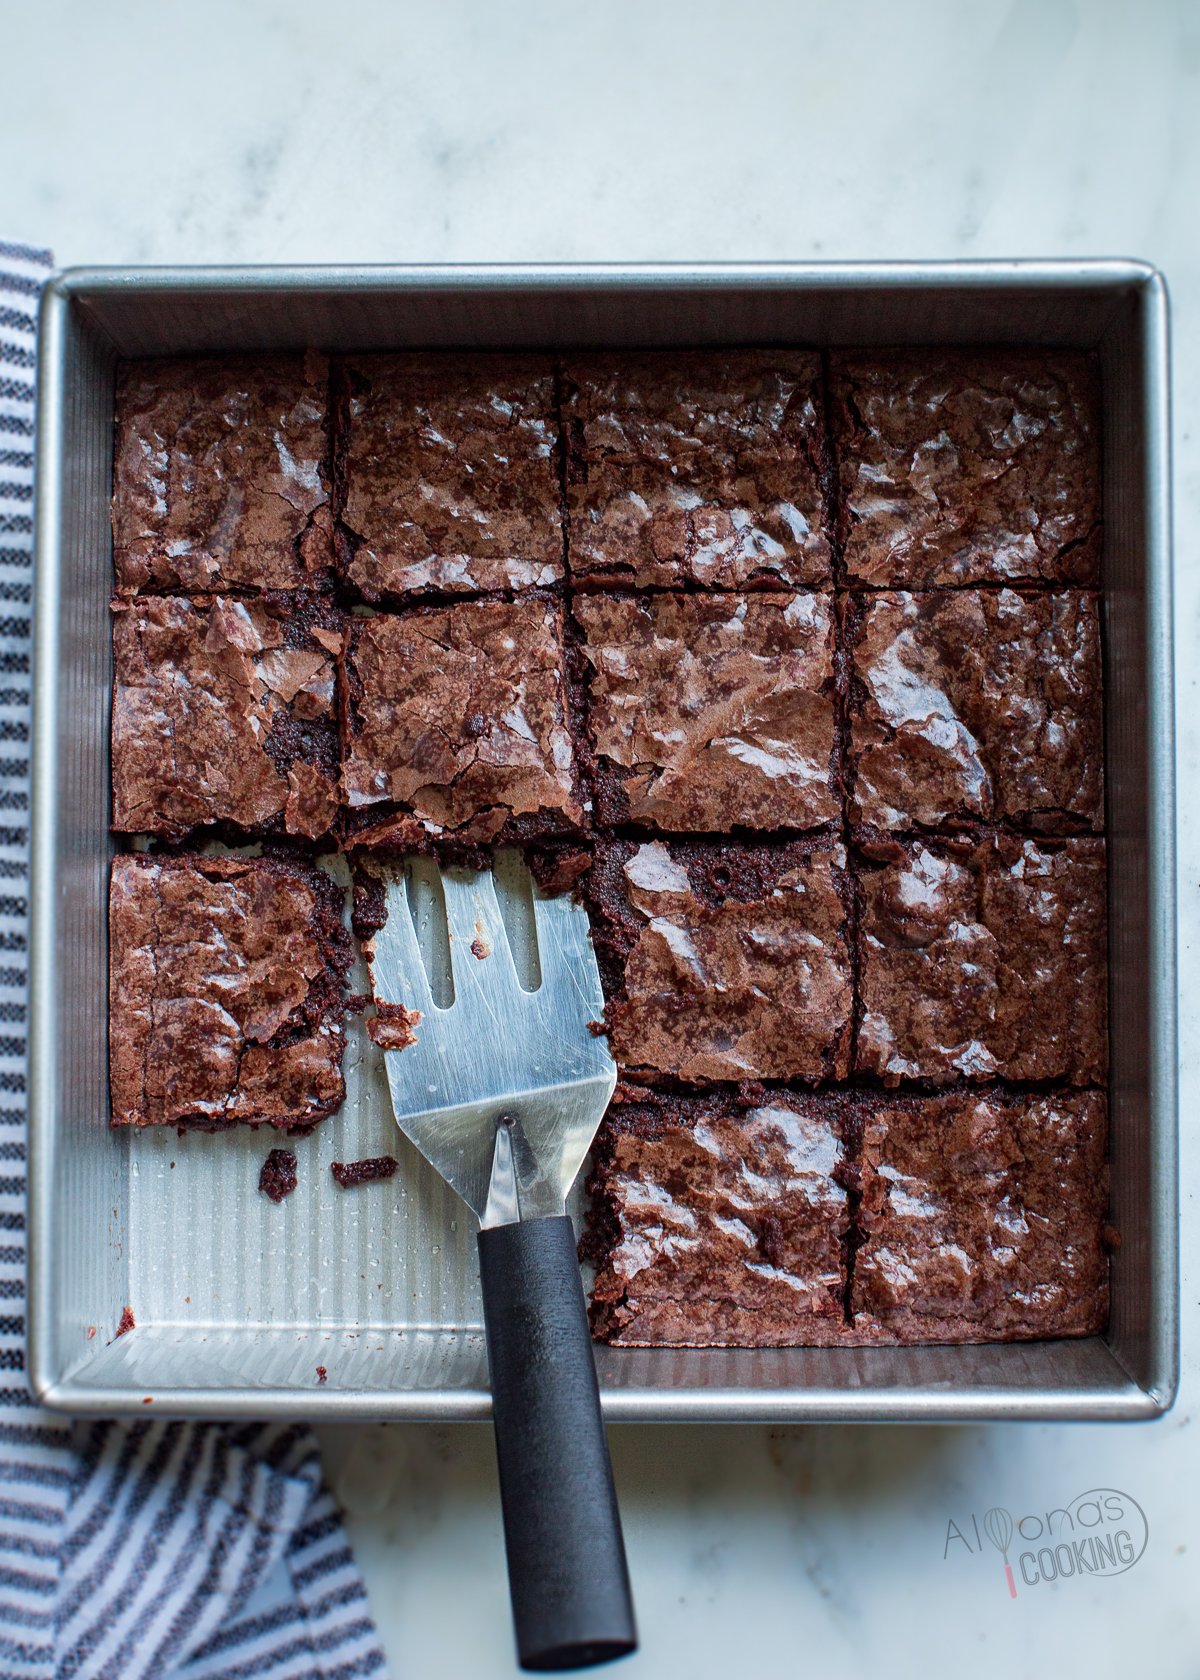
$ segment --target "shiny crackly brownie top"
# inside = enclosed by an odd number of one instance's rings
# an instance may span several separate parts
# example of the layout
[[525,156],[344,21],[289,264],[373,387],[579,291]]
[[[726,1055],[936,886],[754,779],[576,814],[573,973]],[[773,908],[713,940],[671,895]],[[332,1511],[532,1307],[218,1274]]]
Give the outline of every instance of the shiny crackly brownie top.
[[975,1341],[1086,1334],[1103,1328],[1108,1305],[1106,1099],[1100,1091],[1018,1094],[988,1093],[882,1099],[871,1106],[862,1126],[859,1223],[863,1237],[857,1248],[851,1302],[858,1324],[885,1340]]
[[716,594],[600,595],[578,596],[573,606],[588,667],[588,720],[596,754],[599,813],[605,823],[640,822],[666,831],[706,833],[742,826],[752,829],[810,828],[839,820],[840,800],[835,778],[834,615],[830,596],[811,594]]
[[844,1159],[837,1098],[779,1092],[747,1104],[727,1094],[695,1099],[648,1091],[642,1100],[615,1105],[597,1144],[590,1186],[600,1242],[593,1312],[594,1329],[604,1340],[627,1345],[782,1345],[843,1340],[843,1240],[849,1227],[849,1200],[841,1179]]
[[720,588],[821,586],[831,582],[830,546],[824,530],[821,478],[825,454],[820,358],[802,351],[710,349],[701,351],[568,357],[565,369],[563,420],[566,439],[571,572],[576,578],[619,588],[692,584]]
[[863,596],[850,616],[852,819],[885,829],[929,827],[962,820],[1011,821],[1043,833],[1104,827],[1100,633],[1097,597],[1076,590],[1035,593],[966,590]]
[[834,445],[839,465],[844,563],[850,580],[883,587],[919,588],[934,584],[1036,582],[1097,583],[1100,524],[1099,381],[1095,359],[1082,352],[931,350],[841,353],[831,359],[831,387]]
[[601,842],[595,864],[583,884],[604,981],[610,1046],[619,1064],[693,1081],[840,1077],[848,1071],[851,995],[844,852],[839,843],[795,841],[772,848],[654,842]]
[[118,592],[126,594],[145,589],[186,592],[308,588],[329,583],[333,559],[332,521],[327,470],[328,363],[323,355],[136,360],[120,365],[117,382],[113,507],[114,555]]
[[346,379],[342,565],[345,578],[367,599],[520,589],[548,585],[562,577],[560,487],[553,369],[549,358],[504,355],[408,354],[352,358],[343,368]]
[[1060,1079],[1079,1084],[1102,1083],[1107,1067],[1106,992],[1106,881],[1104,841],[1093,838],[1038,842],[1000,834],[960,842],[882,842],[876,850],[882,861],[861,871],[860,990],[863,1014],[857,1041],[857,1069],[895,1083],[904,1077],[934,1079]]
[[283,593],[238,600],[219,596],[173,597],[147,596],[118,602],[114,622],[114,693],[112,723],[113,827],[122,832],[150,832],[177,839],[195,826],[227,825],[253,833],[278,830],[314,840],[330,829],[337,811],[338,777],[335,707],[335,658],[342,640],[341,616],[324,595]]
[[571,826],[581,819],[564,687],[561,609],[552,601],[533,596],[515,602],[483,600],[352,620],[345,661],[346,715],[343,720],[343,790],[352,812],[369,815],[372,807],[395,806],[401,821],[388,829],[393,836],[442,833],[487,841],[514,818]]
[[342,1102],[343,982],[350,954],[341,921],[341,891],[329,877],[309,864],[264,858],[137,854],[113,859],[110,898],[110,1079],[114,1125],[186,1124],[217,1128],[242,1122],[289,1127],[311,1125]]

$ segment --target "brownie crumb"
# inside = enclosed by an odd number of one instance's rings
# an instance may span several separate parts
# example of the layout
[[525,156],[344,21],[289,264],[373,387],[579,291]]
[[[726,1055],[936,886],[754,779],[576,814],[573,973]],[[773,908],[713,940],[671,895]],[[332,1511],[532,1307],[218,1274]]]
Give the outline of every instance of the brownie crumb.
[[318,1385],[326,1384],[328,1375],[326,1367],[322,1365],[317,1365],[316,1372]]
[[389,1156],[346,1163],[334,1161],[330,1166],[335,1179],[341,1189],[348,1189],[377,1180],[389,1180],[396,1172],[398,1165],[397,1159]]
[[133,1312],[130,1306],[126,1305],[123,1310],[113,1339],[117,1339],[136,1328],[136,1323]]
[[417,1035],[414,1029],[422,1019],[422,1011],[410,1010],[401,1005],[377,1002],[377,1014],[366,1022],[368,1035],[377,1046],[386,1051],[402,1050],[411,1046],[417,1042]]
[[270,1151],[260,1171],[258,1189],[276,1204],[280,1203],[298,1187],[297,1155],[292,1150],[275,1148]]

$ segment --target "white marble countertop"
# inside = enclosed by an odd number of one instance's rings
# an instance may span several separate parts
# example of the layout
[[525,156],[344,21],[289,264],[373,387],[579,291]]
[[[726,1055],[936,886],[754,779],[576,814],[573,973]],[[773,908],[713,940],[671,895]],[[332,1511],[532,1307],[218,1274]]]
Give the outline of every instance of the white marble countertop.
[[[377,0],[221,0],[201,8],[66,0],[5,11],[0,236],[52,246],[60,262],[568,260],[1128,255],[1159,263],[1173,289],[1178,603],[1185,1378],[1175,1411],[1154,1426],[937,1428],[616,1428],[612,1442],[644,1637],[628,1675],[722,1677],[743,1666],[789,1674],[1034,1676],[1065,1670],[1191,1680],[1200,1660],[1197,1375],[1196,1095],[1200,1094],[1200,1036],[1193,1010],[1200,900],[1200,567],[1200,472],[1195,439],[1200,410],[1200,10],[1189,0],[912,1],[835,7],[816,0],[658,0],[583,8],[521,0],[499,7],[440,0],[421,6]],[[325,1429],[328,1453],[396,1677],[513,1674],[490,1432],[485,1427]],[[1036,1513],[1100,1484],[1133,1494],[1148,1515],[1150,1542],[1142,1562],[1119,1578],[1042,1584],[1010,1601],[994,1555],[969,1555],[946,1531],[995,1505]]]

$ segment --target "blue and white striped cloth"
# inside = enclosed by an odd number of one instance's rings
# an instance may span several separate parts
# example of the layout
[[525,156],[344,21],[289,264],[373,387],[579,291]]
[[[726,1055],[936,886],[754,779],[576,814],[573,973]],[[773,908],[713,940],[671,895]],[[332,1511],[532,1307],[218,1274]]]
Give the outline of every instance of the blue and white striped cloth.
[[150,1680],[178,1674],[192,1680],[343,1680],[385,1673],[385,1662],[337,1509],[323,1484],[315,1439],[304,1427],[159,1423],[73,1425],[34,1406],[25,1383],[25,1199],[28,775],[35,317],[38,294],[51,266],[51,253],[0,243],[0,1680]]

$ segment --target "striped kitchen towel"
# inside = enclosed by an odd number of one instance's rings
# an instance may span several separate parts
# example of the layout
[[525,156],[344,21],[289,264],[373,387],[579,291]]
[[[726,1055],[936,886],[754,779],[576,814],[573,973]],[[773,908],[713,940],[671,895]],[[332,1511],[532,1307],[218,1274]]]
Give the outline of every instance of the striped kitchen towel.
[[305,1427],[168,1423],[74,1425],[35,1406],[25,1383],[25,1155],[31,563],[36,304],[51,265],[51,253],[0,242],[0,1372],[0,1679],[150,1680],[176,1674],[195,1680],[328,1680],[385,1674],[385,1662],[337,1509],[323,1484],[315,1440]]

